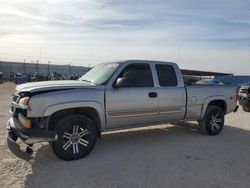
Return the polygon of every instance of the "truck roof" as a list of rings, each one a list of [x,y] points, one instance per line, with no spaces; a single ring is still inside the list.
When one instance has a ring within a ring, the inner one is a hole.
[[[161,63],[172,64],[176,64],[176,63],[164,61],[152,60],[123,60],[119,61],[109,62],[110,63],[121,63],[119,64],[128,63],[150,63],[148,64],[152,63],[151,64],[159,63],[163,64]]]

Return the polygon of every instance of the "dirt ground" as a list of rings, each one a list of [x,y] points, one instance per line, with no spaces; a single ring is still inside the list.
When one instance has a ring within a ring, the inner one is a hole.
[[[188,124],[176,126],[168,125],[138,129],[128,130],[106,134],[103,135],[102,140],[98,141],[96,147],[88,157],[77,161],[67,162],[61,160],[56,157],[51,150],[47,143],[37,144],[34,148],[32,159],[26,160],[17,157],[9,151],[6,145],[6,123],[9,117],[9,105],[15,85],[10,83],[0,84],[0,187],[54,187],[105,187],[109,188],[114,187],[202,187],[249,187],[250,181],[250,113],[243,112],[241,109],[236,113],[226,116],[226,125],[220,135],[216,136],[206,136],[197,132],[194,124]]]

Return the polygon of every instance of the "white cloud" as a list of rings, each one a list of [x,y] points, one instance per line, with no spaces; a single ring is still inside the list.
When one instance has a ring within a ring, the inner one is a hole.
[[[86,64],[109,60],[134,58],[147,59],[172,60],[173,61],[180,60],[181,65],[185,66],[187,61],[192,68],[199,67],[202,59],[207,62],[208,57],[213,57],[213,62],[221,62],[230,66],[235,64],[234,63],[237,56],[239,62],[245,63],[249,62],[249,58],[246,54],[250,47],[249,2],[245,0],[236,1],[220,0],[201,1],[195,0],[182,1],[178,0],[174,1],[154,1],[140,0],[136,1],[76,0],[67,1],[63,0],[40,1],[36,0],[21,0],[11,1],[0,0],[0,55],[2,58],[15,59],[21,59],[26,56],[39,56],[41,47],[43,59],[50,58],[59,63],[70,60],[76,64]],[[239,67],[236,73],[245,73],[250,71],[244,68]],[[227,57],[222,56],[217,52],[223,49]],[[208,63],[204,63],[204,69],[209,68]],[[180,59],[178,57],[178,49],[181,48]]]

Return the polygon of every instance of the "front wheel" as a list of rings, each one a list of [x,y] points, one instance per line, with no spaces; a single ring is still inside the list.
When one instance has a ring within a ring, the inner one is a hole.
[[[91,152],[94,147],[96,143],[97,135],[96,129],[94,124],[91,120],[84,116],[80,115],[72,115],[70,116],[65,118],[60,121],[57,125],[55,129],[56,132],[58,136],[58,141],[56,141],[51,143],[52,147],[53,150],[58,157],[64,160],[74,160],[82,158],[86,156]]]
[[[211,135],[215,135],[219,134],[222,130],[224,125],[224,112],[220,107],[214,106],[209,106],[204,116],[203,121],[202,119],[199,123],[199,131],[205,134]]]

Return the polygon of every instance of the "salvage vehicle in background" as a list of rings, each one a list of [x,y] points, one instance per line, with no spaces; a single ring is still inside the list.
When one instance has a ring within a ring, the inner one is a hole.
[[[239,97],[239,103],[242,107],[244,111],[249,112],[250,112],[250,83],[246,84],[245,84],[241,86],[238,94],[239,95],[238,99]]]
[[[236,87],[232,86],[215,85],[197,85],[185,86],[183,80],[183,76],[177,64],[168,62],[156,61],[134,60],[99,64],[88,72],[77,81],[52,81],[22,84],[16,87],[16,92],[13,96],[10,111],[12,115],[8,122],[8,144],[11,151],[18,152],[16,141],[19,138],[25,143],[29,145],[28,150],[29,152],[33,143],[45,141],[50,142],[53,150],[57,156],[65,160],[73,160],[85,157],[91,152],[95,145],[98,137],[100,138],[102,132],[120,129],[139,127],[157,124],[173,123],[181,121],[198,121],[198,129],[203,133],[210,135],[217,135],[223,130],[225,115],[237,110],[237,96]]]
[[[203,79],[198,81],[194,84],[208,85],[225,85],[225,84],[218,80],[214,79]]]
[[[3,74],[4,73],[0,72],[0,84],[3,83],[3,82],[2,77],[3,79]]]

